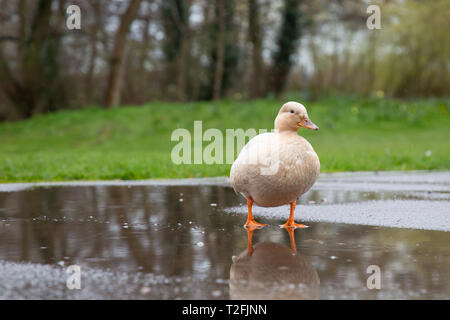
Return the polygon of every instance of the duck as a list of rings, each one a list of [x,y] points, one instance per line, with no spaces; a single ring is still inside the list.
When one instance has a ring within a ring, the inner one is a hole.
[[[298,252],[295,244],[294,229],[284,229],[288,232],[290,239],[290,246],[272,242],[261,242],[253,245],[252,241],[253,233],[257,228],[247,228],[248,239],[247,248],[237,256],[232,256],[232,264],[230,268],[230,298],[234,300],[254,300],[294,299],[305,300],[318,299],[320,290],[320,279],[316,269],[312,263],[309,257],[302,255]]]
[[[320,128],[311,121],[304,105],[298,102],[291,101],[282,105],[275,119],[273,132],[267,132],[254,136],[242,149],[232,165],[230,172],[230,182],[235,192],[241,194],[247,201],[248,215],[244,228],[264,228],[266,224],[259,223],[253,218],[252,209],[253,205],[264,207],[275,207],[290,204],[290,214],[288,220],[279,227],[288,228],[307,228],[308,226],[294,222],[294,213],[297,199],[311,188],[317,180],[320,170],[320,163],[319,158],[312,146],[306,139],[298,134],[299,129],[304,128],[316,131]]]

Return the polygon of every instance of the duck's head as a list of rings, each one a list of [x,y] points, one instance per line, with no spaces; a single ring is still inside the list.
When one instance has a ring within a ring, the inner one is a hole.
[[[284,104],[281,108],[275,120],[275,129],[278,129],[280,131],[296,131],[302,127],[313,130],[317,130],[320,128],[310,121],[306,108],[302,104],[295,102],[290,101]]]

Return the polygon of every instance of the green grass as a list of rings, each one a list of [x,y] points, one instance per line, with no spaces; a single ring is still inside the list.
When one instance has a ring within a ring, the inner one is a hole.
[[[209,128],[227,129],[240,128],[270,129],[282,102],[273,100],[233,101],[182,103],[153,102],[143,106],[132,106],[107,110],[97,108],[51,113],[24,121],[0,124],[0,182],[67,180],[169,178],[218,176],[229,175],[230,165],[174,165],[171,160],[171,150],[177,143],[170,140],[172,131],[177,128],[192,130],[194,120],[203,120],[203,131]],[[450,169],[450,117],[450,100],[421,100],[409,102],[385,99],[361,99],[340,97],[306,103],[311,120],[321,128],[317,133],[304,129],[298,132],[309,140],[320,157],[322,172],[376,170]]]

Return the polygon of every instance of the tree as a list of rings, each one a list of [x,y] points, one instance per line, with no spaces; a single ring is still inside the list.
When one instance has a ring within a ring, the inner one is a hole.
[[[205,90],[206,94],[203,98],[208,99],[220,99],[230,86],[233,77],[239,60],[239,48],[237,42],[237,37],[234,18],[235,8],[235,4],[233,0],[216,0],[214,6],[215,18],[209,26],[210,48],[210,62],[209,66],[210,76],[210,81],[206,85],[207,90]]]
[[[218,4],[217,8],[218,14],[218,27],[216,55],[216,60],[214,78],[213,96],[213,100],[217,100],[221,97],[224,68],[225,42],[225,31],[226,24],[225,17],[225,0],[218,0]]]
[[[101,2],[98,0],[89,2],[94,17],[93,22],[92,29],[89,36],[90,38],[90,48],[91,46],[90,54],[88,60],[88,70],[86,74],[85,83],[85,92],[86,100],[89,104],[93,99],[93,91],[95,87],[94,81],[94,77],[95,65],[98,55],[98,45],[99,39],[98,34],[102,28]]]
[[[107,79],[107,86],[106,88],[104,105],[107,109],[116,106],[120,103],[120,95],[124,56],[126,44],[127,36],[131,25],[136,16],[138,9],[139,9],[141,0],[130,0],[129,4],[125,12],[121,18],[119,27],[115,35],[113,48],[109,62],[109,71]]]
[[[175,94],[177,99],[182,101],[186,99],[186,82],[188,75],[188,66],[190,42],[190,29],[189,25],[190,5],[191,0],[168,0],[161,4],[162,8],[163,24],[165,36],[165,40],[163,46],[166,63],[166,86],[170,87],[175,84],[176,90]]]
[[[273,55],[273,60],[271,70],[268,81],[270,90],[274,92],[277,95],[281,93],[284,88],[292,63],[292,57],[297,48],[298,40],[300,39],[302,26],[301,22],[302,16],[300,9],[300,0],[284,0],[284,6],[282,10],[282,19],[281,26],[279,30],[276,43],[277,43],[277,47]]]
[[[263,90],[264,68],[262,56],[262,39],[260,27],[259,8],[258,0],[249,0],[249,6],[248,10],[249,14],[249,38],[252,45],[252,72],[250,90],[250,96],[254,98],[255,97],[259,97],[263,94]]]
[[[4,91],[15,107],[20,117],[27,118],[37,113],[54,110],[65,103],[64,91],[59,76],[58,54],[60,45],[60,35],[54,31],[54,27],[51,23],[54,13],[52,9],[53,0],[40,0],[35,7],[30,24],[27,20],[28,1],[20,0],[18,6],[19,23],[20,27],[17,38],[13,37],[8,38],[17,43],[17,64],[14,69],[5,54],[4,41],[0,42],[0,82]],[[59,0],[57,14],[61,14],[62,2]],[[62,19],[56,19],[57,25]]]

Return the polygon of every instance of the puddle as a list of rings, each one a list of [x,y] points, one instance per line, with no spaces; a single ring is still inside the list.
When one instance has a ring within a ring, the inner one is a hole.
[[[330,299],[447,299],[450,295],[450,232],[309,221],[310,228],[296,230],[294,236],[277,226],[288,217],[259,216],[256,220],[270,224],[264,229],[254,231],[249,242],[249,234],[242,226],[246,215],[230,210],[243,205],[243,199],[229,187],[209,185],[201,186],[179,185],[85,186],[50,186],[0,193],[0,298],[70,299],[75,298],[120,299],[259,299],[267,298]],[[320,188],[300,198],[304,208],[373,201],[402,200],[428,201],[427,192],[401,193],[395,191],[335,190]],[[82,287],[79,291],[66,289],[66,267],[74,264],[82,267]],[[367,289],[367,268],[372,265],[379,266],[381,273],[381,289]],[[430,198],[448,206],[448,199],[443,192],[441,197]]]

